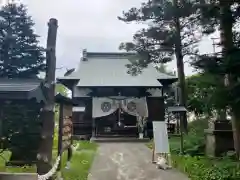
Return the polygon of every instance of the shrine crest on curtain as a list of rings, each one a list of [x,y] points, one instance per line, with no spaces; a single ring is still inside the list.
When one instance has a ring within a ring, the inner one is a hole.
[[[118,109],[120,108],[125,112],[131,115],[135,116],[148,117],[148,109],[146,99],[145,97],[141,98],[124,98],[120,99],[110,98],[102,98],[94,97],[93,100],[93,109],[92,116],[93,118],[107,116],[113,113]]]

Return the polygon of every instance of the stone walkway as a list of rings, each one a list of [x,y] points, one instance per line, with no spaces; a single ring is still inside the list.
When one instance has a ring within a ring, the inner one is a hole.
[[[95,158],[90,172],[88,180],[189,180],[185,175],[179,172],[174,169],[167,170],[163,170],[157,169],[155,165],[151,163],[151,151],[146,147],[144,143],[100,143],[97,154]]]

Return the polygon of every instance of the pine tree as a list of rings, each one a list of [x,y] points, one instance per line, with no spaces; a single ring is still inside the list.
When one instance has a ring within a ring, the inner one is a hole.
[[[239,59],[240,52],[239,45],[239,33],[235,29],[236,26],[239,25],[240,11],[240,5],[239,0],[211,0],[210,2],[205,0],[201,0],[202,24],[209,27],[209,23],[213,27],[213,31],[219,28],[220,32],[220,46],[222,47],[222,51],[217,55],[213,56],[209,56],[205,55],[200,57],[197,62],[193,62],[199,67],[206,71],[210,72],[212,76],[217,76],[221,75],[225,80],[225,87],[227,90],[225,102],[225,106],[227,106],[231,109],[232,115],[232,119],[234,138],[234,142],[237,158],[240,158],[240,116],[239,111],[240,103],[239,99],[240,85],[239,81],[240,75],[239,70],[240,66]]]
[[[122,43],[119,48],[138,53],[137,61],[128,66],[133,73],[139,72],[150,63],[165,63],[171,61],[175,55],[177,62],[178,75],[181,92],[180,104],[186,107],[186,89],[185,85],[184,62],[183,63],[184,56],[191,56],[197,53],[196,45],[199,41],[201,37],[197,32],[201,32],[199,23],[196,19],[199,2],[183,0],[178,1],[176,0],[150,0],[145,3],[143,3],[139,9],[135,8],[131,8],[128,12],[123,12],[123,17],[119,17],[119,19],[125,22],[138,22],[148,24],[148,28],[143,29],[136,33],[133,38],[133,42]],[[186,132],[187,128],[187,124],[186,113],[182,120]]]
[[[35,34],[33,29],[34,23],[30,16],[27,14],[27,10],[24,5],[8,4],[0,9],[0,44],[1,48],[0,55],[0,78],[29,78],[36,77],[41,71],[45,70],[45,66],[43,52],[41,47],[39,46],[38,35]]]

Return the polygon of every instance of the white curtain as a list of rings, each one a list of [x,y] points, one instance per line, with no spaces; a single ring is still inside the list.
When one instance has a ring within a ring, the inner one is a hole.
[[[119,107],[119,103],[117,103],[117,101],[112,99],[106,98],[101,98],[93,97],[92,104],[92,117],[95,118],[100,117],[107,116],[111,114],[116,111]]]
[[[111,98],[105,97],[93,97],[92,106],[92,116],[93,118],[107,116],[111,114],[117,110],[119,108],[120,108],[125,112],[131,115],[138,117],[138,116],[143,117],[148,117],[148,109],[147,104],[146,97],[140,98],[117,97],[109,97]]]
[[[121,107],[123,111],[131,115],[135,116],[148,117],[148,109],[147,104],[146,97],[141,97],[143,98],[130,98],[123,100],[122,99]]]

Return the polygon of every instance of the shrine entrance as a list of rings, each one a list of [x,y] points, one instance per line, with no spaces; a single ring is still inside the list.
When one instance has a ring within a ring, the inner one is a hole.
[[[93,97],[93,106],[92,110],[93,120],[93,133],[92,137],[106,136],[110,135],[114,137],[119,136],[136,137],[140,136],[139,133],[141,133],[141,138],[144,130],[146,117],[148,117],[148,109],[146,99],[146,97],[136,98],[132,97],[116,96],[114,97]]]
[[[96,118],[95,123],[96,121],[96,137],[102,136],[106,136],[110,135],[114,137],[115,136],[119,136],[136,137],[138,136],[138,132],[137,123],[136,117],[128,114],[120,110],[118,110],[113,113],[105,117]]]

